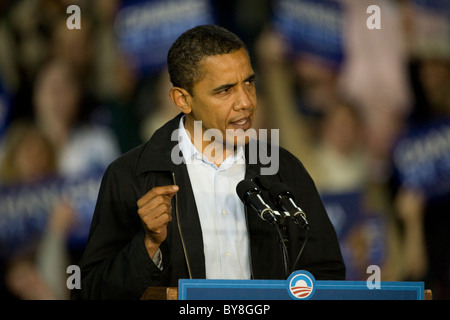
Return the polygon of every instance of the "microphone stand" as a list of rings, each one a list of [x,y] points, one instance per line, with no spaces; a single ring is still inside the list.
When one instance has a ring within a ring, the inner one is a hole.
[[[295,267],[298,263],[309,237],[309,229],[304,229],[305,231],[305,237],[302,245],[299,251],[295,261],[292,267],[291,273],[295,271]]]
[[[299,261],[308,240],[309,236],[309,228],[301,228],[305,230],[305,234],[303,243],[299,250],[291,271],[289,271],[289,264],[288,247],[289,241],[286,235],[285,228],[285,222],[289,215],[281,214],[279,220],[278,218],[279,223],[271,223],[276,228],[279,240],[282,253],[282,258],[285,277],[287,279],[290,274],[295,271],[295,268]],[[276,214],[279,212],[275,211],[273,212]],[[301,224],[295,223],[299,225]]]
[[[284,215],[281,215],[280,223],[274,223],[272,224],[276,229],[278,236],[281,250],[282,254],[282,260],[285,279],[287,279],[289,275],[289,262],[288,249],[287,249],[289,242],[284,229],[285,224],[284,221]]]

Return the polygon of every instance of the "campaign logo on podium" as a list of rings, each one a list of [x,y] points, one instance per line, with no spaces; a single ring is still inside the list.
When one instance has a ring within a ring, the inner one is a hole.
[[[288,281],[288,292],[292,298],[302,300],[306,300],[310,298],[313,294],[315,289],[315,284],[314,286],[315,279],[313,275],[307,271],[301,270],[293,273],[289,276]]]

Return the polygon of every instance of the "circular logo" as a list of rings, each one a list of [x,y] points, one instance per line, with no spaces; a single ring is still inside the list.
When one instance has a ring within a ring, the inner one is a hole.
[[[302,270],[292,273],[288,279],[288,291],[292,298],[299,299],[303,300],[308,299],[313,295],[315,288],[314,282],[315,280],[312,274],[307,271]]]

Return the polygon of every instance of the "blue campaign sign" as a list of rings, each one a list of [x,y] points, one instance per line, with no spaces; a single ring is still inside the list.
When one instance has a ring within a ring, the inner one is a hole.
[[[7,257],[25,248],[39,237],[47,226],[49,216],[56,204],[63,199],[71,204],[76,214],[76,224],[69,236],[68,245],[74,247],[82,245],[86,242],[102,176],[102,171],[92,173],[69,178],[52,178],[38,183],[0,188],[0,257]]]
[[[194,279],[180,279],[178,289],[179,300],[304,300],[308,299],[313,300],[424,300],[424,282],[380,282],[379,289],[369,287],[366,281],[350,281],[316,280],[312,274],[304,270],[300,270],[293,272],[287,280],[216,280]]]
[[[322,193],[321,198],[330,219],[335,229],[341,249],[347,272],[347,279],[352,280],[360,280],[367,277],[366,271],[367,265],[382,265],[385,259],[386,254],[385,223],[381,214],[374,212],[369,212],[364,203],[363,193],[354,191],[356,192],[334,193]]]
[[[450,195],[450,118],[438,120],[427,124],[415,127],[397,141],[393,150],[393,164],[396,176],[400,185],[412,189],[421,191],[430,199],[435,199]]]
[[[131,60],[137,70],[144,74],[151,74],[160,72],[166,65],[167,54],[170,47],[177,37],[187,30],[198,25],[213,23],[213,13],[209,0],[128,0],[123,1],[115,19],[115,28],[119,47]]]
[[[342,29],[343,15],[343,10],[342,5],[338,1],[328,0],[274,0],[273,23],[275,29],[286,37],[295,54],[302,54],[316,57],[334,66],[338,66],[343,62],[344,55]]]

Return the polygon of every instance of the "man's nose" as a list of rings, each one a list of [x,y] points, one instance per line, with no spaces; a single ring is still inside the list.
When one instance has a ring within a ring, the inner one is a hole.
[[[234,106],[235,111],[242,109],[246,109],[252,106],[254,102],[254,97],[253,93],[249,92],[245,87],[241,86],[238,91],[237,97]]]

